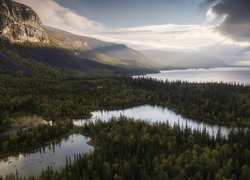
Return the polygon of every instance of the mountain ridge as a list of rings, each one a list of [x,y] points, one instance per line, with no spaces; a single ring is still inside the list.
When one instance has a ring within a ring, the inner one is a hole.
[[[227,64],[222,60],[216,57],[211,56],[201,53],[195,52],[193,53],[189,52],[185,52],[157,50],[142,50],[141,52],[145,55],[152,59],[152,60],[155,64],[156,68],[161,70],[168,69],[177,69],[198,68],[209,68],[224,67],[228,67],[229,65]]]
[[[102,41],[97,39],[85,36],[77,35],[73,34],[69,32],[46,26],[45,29],[49,37],[50,41],[52,45],[61,47],[66,49],[70,49],[75,51],[80,55],[86,58],[86,57],[95,59],[100,62],[105,63],[107,59],[109,59],[109,63],[119,65],[125,65],[133,67],[135,66],[139,67],[148,68],[152,68],[151,60],[138,51],[134,50],[135,49],[130,48],[123,44],[117,44],[115,43]]]
[[[134,59],[131,59],[132,64],[126,60],[116,57],[112,57],[107,54],[102,53],[88,46],[86,40],[101,43],[99,40],[80,36],[67,32],[51,28],[49,33],[46,31],[38,15],[29,6],[10,0],[0,0],[0,66],[0,73],[8,75],[41,76],[82,76],[95,75],[97,74],[101,76],[106,75],[129,75],[142,74],[152,72],[157,72],[151,66],[138,62],[143,59],[140,53],[125,46],[123,50],[126,53],[131,50],[134,54]],[[140,58],[136,59],[137,54],[140,54]],[[109,43],[101,41],[104,45]],[[56,33],[52,34],[51,29]]]

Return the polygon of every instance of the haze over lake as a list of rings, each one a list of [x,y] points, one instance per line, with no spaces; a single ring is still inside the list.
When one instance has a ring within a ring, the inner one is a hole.
[[[250,67],[228,67],[224,68],[218,68],[200,69],[196,69],[176,70],[171,70],[161,71],[160,73],[154,74],[148,74],[144,76],[139,76],[142,77],[149,77],[154,78],[160,80],[179,81],[198,82],[221,82],[230,83],[234,82],[244,84],[250,84]]]

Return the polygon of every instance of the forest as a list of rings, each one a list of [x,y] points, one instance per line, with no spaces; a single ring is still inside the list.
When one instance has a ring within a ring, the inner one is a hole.
[[[159,105],[170,108],[179,113],[187,117],[197,120],[221,124],[238,126],[243,125],[250,125],[250,86],[235,84],[209,83],[167,82],[160,82],[152,79],[124,77],[116,78],[117,77],[101,78],[85,78],[51,79],[27,78],[7,78],[0,78],[0,125],[2,129],[8,126],[9,122],[9,118],[12,114],[22,112],[28,112],[43,116],[49,119],[55,119],[79,117],[90,117],[92,111],[102,109],[111,109],[129,107],[141,104]]]
[[[73,125],[72,121],[68,121],[64,120],[65,121],[60,121],[56,122],[52,125],[48,124],[44,125],[40,125],[37,127],[30,127],[26,130],[18,130],[17,133],[13,133],[6,135],[4,135],[0,136],[0,158],[5,157],[9,154],[24,152],[28,150],[33,150],[33,149],[42,147],[42,146],[51,141],[54,140],[61,138],[63,136],[69,135],[73,130]]]
[[[0,156],[4,157],[9,152],[18,152],[40,148],[46,143],[71,133],[76,129],[72,123],[72,118],[91,118],[91,112],[97,110],[104,110],[117,109],[145,104],[158,105],[169,108],[186,117],[192,118],[198,121],[204,121],[236,127],[227,138],[221,137],[219,133],[215,139],[211,137],[204,131],[192,131],[187,128],[183,130],[177,125],[173,127],[163,123],[150,125],[145,122],[124,117],[106,122],[91,123],[76,130],[91,138],[90,144],[94,147],[94,151],[86,154],[76,154],[74,159],[67,159],[63,170],[55,171],[51,166],[41,173],[38,179],[164,179],[220,179],[250,179],[250,131],[243,128],[250,125],[250,86],[239,84],[209,83],[166,82],[143,78],[121,77],[87,78],[48,79],[17,77],[19,78],[0,77],[0,132],[7,130],[13,121],[13,115],[20,113],[29,113],[39,115],[53,122],[54,126],[46,125],[36,127],[23,131],[19,131],[14,135],[0,136]],[[35,179],[35,177],[20,178],[18,174],[0,178],[1,179]]]
[[[186,127],[183,131],[178,125],[173,127],[163,123],[158,123],[151,125],[139,120],[129,119],[125,117],[121,117],[117,119],[113,118],[110,122],[99,122],[86,125],[82,129],[82,133],[91,138],[91,143],[94,147],[94,151],[86,154],[75,154],[74,159],[66,158],[65,166],[62,170],[56,171],[49,167],[36,179],[71,179],[80,180],[95,179],[106,180],[113,179],[118,180],[122,179],[126,180],[147,179],[163,180],[172,179],[208,179],[240,179],[245,180],[250,178],[250,130],[245,131],[240,129],[234,130],[230,133],[227,139],[219,134],[215,138],[211,138],[205,131],[192,131]],[[15,174],[6,178],[14,178]],[[22,177],[15,176],[20,180]],[[30,177],[26,179],[32,179],[35,177]]]

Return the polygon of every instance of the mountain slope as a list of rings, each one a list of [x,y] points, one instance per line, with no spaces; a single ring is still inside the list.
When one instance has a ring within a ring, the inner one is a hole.
[[[136,67],[137,68],[151,68],[153,67],[150,59],[145,56],[139,52],[130,48],[125,45],[106,42],[92,38],[84,36],[75,35],[65,31],[60,30],[50,27],[45,27],[45,29],[53,46],[57,47],[66,48],[64,49],[74,50],[76,54],[80,56],[80,57],[93,59],[100,62],[110,64],[125,66],[132,68]]]
[[[143,50],[145,51],[140,51],[147,56],[152,59],[153,63],[154,62],[158,69],[179,68],[209,68],[220,67],[224,67],[228,66],[224,61],[218,58],[204,54],[199,53],[195,53],[177,52],[171,51],[151,50]]]
[[[74,55],[71,51],[63,49],[56,48],[45,46],[35,46],[33,43],[32,46],[26,44],[16,45],[5,45],[0,46],[0,74],[29,76],[52,77],[83,76],[98,76],[121,75],[127,75],[142,74],[150,72],[156,72],[149,69],[142,68],[134,69],[106,64],[101,63],[97,61],[90,59],[84,59]]]
[[[27,76],[33,76],[36,74],[30,68],[21,63],[15,61],[4,54],[2,53],[0,53],[0,72],[1,74],[5,74],[18,75],[23,74]]]
[[[34,11],[29,7],[23,4],[17,3],[11,0],[0,0],[0,73],[9,75],[36,76],[58,76],[62,77],[66,76],[113,75],[131,75],[152,72],[157,72],[145,66],[141,66],[137,59],[131,59],[134,63],[132,66],[124,60],[117,57],[112,57],[106,54],[100,52],[90,47],[85,39],[93,40],[66,32],[51,28],[46,28],[49,34],[45,31],[40,19]],[[138,53],[135,52],[135,58]],[[124,49],[128,49],[126,46]]]

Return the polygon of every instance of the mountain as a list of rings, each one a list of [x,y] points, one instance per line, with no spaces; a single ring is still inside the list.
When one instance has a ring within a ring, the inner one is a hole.
[[[50,47],[46,46],[42,46],[31,44],[0,44],[0,75],[7,74],[5,75],[24,76],[54,77],[65,77],[72,76],[76,77],[83,76],[93,76],[128,75],[132,75],[149,73],[153,73],[158,72],[152,69],[144,68],[130,68],[124,67],[101,63],[95,60],[78,57],[68,50]]]
[[[149,60],[147,59],[140,53],[123,45],[118,45],[101,41],[91,38],[79,36],[63,31],[47,27],[45,29],[38,15],[28,6],[9,0],[0,0],[0,74],[30,76],[58,76],[62,77],[66,76],[115,75],[127,75],[142,74],[152,72],[157,72],[149,65]],[[106,44],[119,47],[122,46],[123,56],[116,54],[112,55],[107,52],[105,53],[97,49],[93,44],[101,44],[106,45]]]
[[[50,27],[44,27],[47,33],[51,42],[55,47],[59,47],[71,50],[74,50],[77,55],[84,58],[90,58],[98,61],[104,63],[117,65],[126,66],[132,68],[136,67],[139,68],[153,68],[152,61],[141,53],[131,48],[130,48],[123,44],[118,44],[107,42],[92,38],[84,36],[75,35],[71,33],[60,30]]]
[[[158,69],[176,69],[181,68],[179,69],[186,68],[209,68],[220,67],[224,67],[228,66],[224,61],[218,58],[204,54],[200,53],[193,53],[169,51],[155,50],[143,50],[142,53],[152,59]]]
[[[46,33],[44,30],[40,19],[34,11],[29,7],[25,5],[9,0],[0,0],[0,39],[12,42],[37,42],[48,43],[49,41]]]

